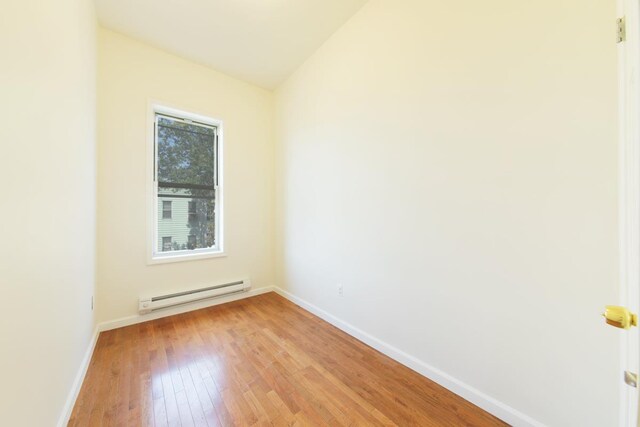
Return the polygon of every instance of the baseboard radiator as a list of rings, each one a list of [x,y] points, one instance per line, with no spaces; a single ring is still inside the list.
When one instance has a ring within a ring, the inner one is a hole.
[[[140,297],[139,302],[139,314],[146,314],[157,310],[202,300],[234,294],[248,291],[251,286],[249,278],[232,282],[196,289],[192,289],[170,294],[145,297]]]

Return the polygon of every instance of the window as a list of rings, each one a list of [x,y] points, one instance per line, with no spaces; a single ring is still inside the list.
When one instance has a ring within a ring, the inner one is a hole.
[[[188,214],[189,218],[188,219],[190,223],[197,221],[196,202],[197,201],[189,201],[188,204]]]
[[[162,237],[162,251],[171,251],[172,249],[172,237],[168,236],[170,237]]]
[[[219,155],[219,143],[220,123],[201,117],[162,108],[154,109],[154,146],[153,204],[157,213],[154,220],[152,260],[171,260],[218,255],[222,253],[220,202],[221,187],[219,183],[220,160]]]
[[[172,217],[172,202],[170,201],[162,201],[162,218],[165,219],[171,219]]]

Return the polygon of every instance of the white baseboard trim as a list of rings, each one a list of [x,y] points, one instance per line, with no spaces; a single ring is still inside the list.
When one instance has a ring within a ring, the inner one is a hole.
[[[134,315],[99,323],[98,326],[99,331],[106,331],[136,324],[165,317],[197,310],[208,307],[222,304],[254,296],[274,291],[274,287],[267,286],[245,292],[203,300],[179,306],[159,310],[143,315]]]
[[[518,427],[543,427],[543,424],[507,405],[476,389],[444,372],[355,327],[320,308],[278,287],[274,287],[274,291],[299,306],[321,318],[331,324],[389,357],[437,383],[511,425]]]
[[[57,427],[66,427],[71,416],[76,400],[78,396],[88,369],[97,341],[99,333],[97,325],[94,329],[92,337],[84,356],[69,393],[62,412],[57,423]]]

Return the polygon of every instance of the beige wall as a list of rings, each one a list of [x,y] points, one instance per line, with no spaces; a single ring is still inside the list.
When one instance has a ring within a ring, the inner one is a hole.
[[[612,31],[616,3],[592,0],[474,1],[372,0],[319,50],[276,92],[277,257],[278,283],[297,296],[542,423],[557,426],[617,425],[619,372],[617,333],[604,327],[598,315],[605,303],[617,300],[617,209],[616,54]],[[337,283],[344,284],[344,297],[337,296]]]
[[[25,0],[10,0],[2,3],[0,18],[0,115],[2,122],[0,129],[0,179],[3,184],[0,218],[2,242],[0,246],[0,364],[2,371],[0,394],[0,424],[8,426],[54,426],[62,416],[67,398],[91,339],[94,322],[91,307],[95,281],[95,18],[92,1],[86,0],[64,0],[53,2]]]
[[[250,276],[254,288],[274,285],[273,232],[273,94],[207,68],[166,53],[113,32],[101,29],[99,33],[98,92],[98,251],[99,321],[107,321],[137,314],[138,296],[143,293],[163,293]],[[155,101],[224,121],[225,249],[228,257],[147,266],[146,204],[147,120],[149,101]]]

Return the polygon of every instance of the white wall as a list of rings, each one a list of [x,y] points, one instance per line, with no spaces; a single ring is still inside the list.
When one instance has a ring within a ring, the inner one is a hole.
[[[617,426],[619,373],[617,332],[604,326],[599,315],[605,303],[617,301],[617,208],[616,57],[613,30],[615,3],[592,0],[509,1],[372,0],[317,52],[276,92],[277,259],[278,283],[297,296],[542,423],[555,426]],[[344,297],[337,296],[337,282],[344,284]]]
[[[98,91],[98,253],[99,321],[107,321],[137,314],[138,296],[143,293],[167,292],[250,276],[255,288],[274,285],[273,201],[274,197],[273,161],[273,93],[232,78],[205,67],[174,56],[103,28],[99,32]],[[158,101],[169,106],[223,120],[224,124],[225,250],[228,257],[157,265],[147,265],[146,243],[147,127],[148,105],[149,101]]]
[[[91,339],[94,322],[91,307],[95,281],[95,17],[92,1],[87,0],[64,0],[52,2],[27,0],[3,1],[0,17],[0,115],[2,123],[0,127],[0,179],[3,183],[0,207],[1,240],[0,251],[0,364],[2,371],[0,394],[1,424],[9,426],[53,426],[62,415],[66,400]]]

